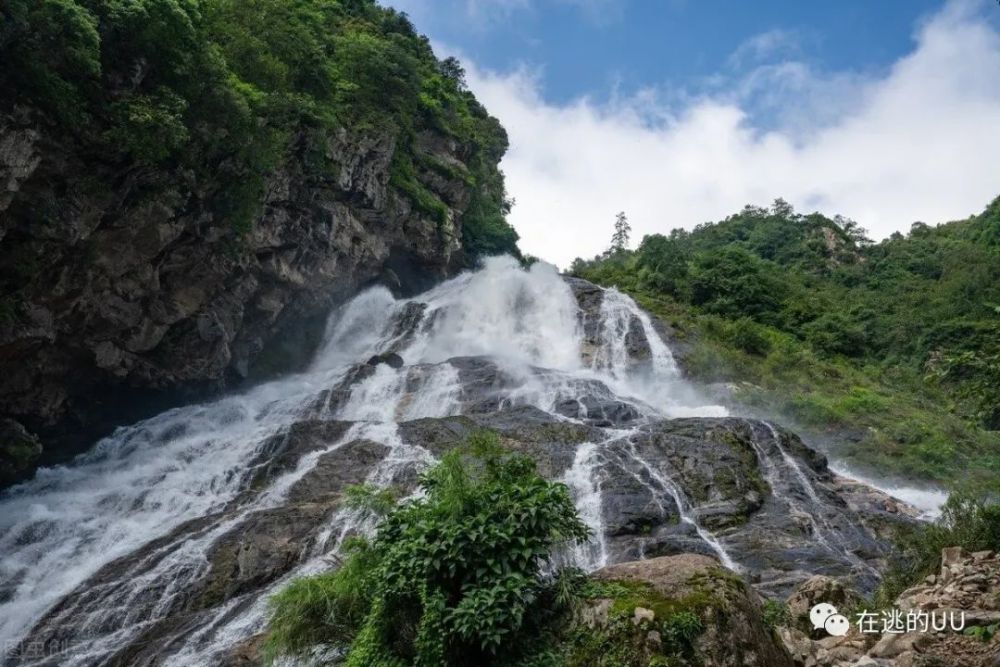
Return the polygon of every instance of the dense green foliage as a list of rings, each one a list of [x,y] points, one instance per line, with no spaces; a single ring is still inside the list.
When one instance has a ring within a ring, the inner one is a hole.
[[[916,222],[908,235],[897,234],[876,245],[853,220],[797,214],[781,199],[770,209],[750,207],[717,223],[645,237],[636,251],[612,250],[590,261],[575,261],[571,272],[605,285],[617,285],[670,324],[689,345],[686,361],[690,373],[702,382],[742,382],[740,399],[844,448],[844,454],[887,471],[951,481],[970,472],[991,477],[1000,476],[1000,274],[1000,198],[977,217],[933,227]]]
[[[371,541],[356,537],[337,571],[296,581],[274,598],[269,647],[272,654],[305,653],[320,644],[350,647],[347,664],[352,667],[467,665],[541,665],[545,655],[544,630],[571,601],[574,576],[542,574],[554,547],[587,538],[589,531],[579,519],[566,486],[541,479],[530,458],[504,453],[495,434],[483,432],[472,436],[465,446],[448,454],[420,478],[423,495],[394,507],[385,494],[369,489],[355,490],[349,497],[354,507],[385,513]]]
[[[322,169],[325,157],[323,136],[340,128],[395,137],[392,184],[412,200],[415,207],[440,222],[442,237],[452,233],[444,214],[445,204],[416,177],[419,172],[445,168],[415,146],[417,132],[430,129],[450,137],[461,146],[468,172],[459,175],[473,191],[473,201],[462,218],[465,247],[470,255],[516,251],[517,235],[504,219],[508,205],[497,163],[508,145],[505,132],[465,88],[461,67],[453,60],[437,61],[426,38],[417,35],[405,14],[379,6],[372,0],[10,0],[0,5],[0,85],[7,104],[31,106],[46,113],[56,127],[79,141],[84,151],[104,160],[179,168],[202,184],[217,184],[208,202],[218,216],[245,230],[260,210],[267,174],[294,155]]]

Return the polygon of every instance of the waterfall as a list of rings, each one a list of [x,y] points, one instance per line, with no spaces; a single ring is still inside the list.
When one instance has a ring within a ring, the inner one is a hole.
[[[801,463],[792,456],[783,445],[781,435],[771,422],[761,421],[769,436],[769,443],[777,452],[777,456],[762,444],[754,433],[750,439],[774,500],[784,503],[794,515],[805,518],[811,528],[810,533],[825,550],[844,558],[859,570],[879,576],[876,570],[848,548],[838,535],[825,515],[829,503],[822,500],[817,492],[815,482],[807,475]]]
[[[265,630],[267,620],[267,599],[297,577],[320,573],[329,570],[339,554],[346,538],[353,534],[372,535],[375,523],[373,518],[360,515],[357,511],[344,508],[334,514],[329,523],[317,538],[308,558],[287,574],[271,584],[263,595],[255,594],[251,600],[235,599],[221,607],[199,631],[188,639],[181,651],[168,657],[164,667],[183,667],[210,662],[239,641]],[[387,422],[367,424],[350,436],[368,438],[389,446],[389,452],[366,478],[366,482],[383,487],[394,483],[398,477],[406,472],[420,469],[433,462],[433,456],[423,448],[406,444],[400,437],[395,424]],[[248,602],[246,609],[239,614],[232,614],[232,609],[242,602]]]
[[[724,566],[739,573],[741,568],[732,557],[724,545],[713,535],[701,525],[691,511],[691,503],[674,480],[662,473],[647,460],[637,451],[633,442],[628,440],[630,459],[639,464],[648,477],[656,484],[652,485],[637,476],[637,478],[653,492],[653,498],[659,498],[659,492],[665,492],[672,500],[679,517],[682,522],[692,527],[703,542],[707,545]],[[659,501],[661,511],[666,511],[665,506]]]
[[[571,491],[581,519],[592,531],[592,537],[586,544],[576,545],[572,549],[571,559],[573,563],[585,570],[594,570],[608,564],[608,550],[604,524],[602,503],[601,484],[597,476],[601,460],[598,445],[588,442],[580,445],[577,449],[572,466],[567,470],[562,479]]]
[[[184,586],[206,574],[209,548],[253,517],[280,507],[324,460],[359,440],[378,444],[384,453],[363,478],[382,487],[407,478],[434,460],[431,452],[406,441],[401,423],[420,418],[494,412],[502,407],[530,406],[561,422],[582,425],[600,422],[606,438],[577,444],[561,474],[594,538],[571,553],[574,563],[590,571],[611,561],[604,511],[605,467],[612,461],[625,467],[649,492],[664,516],[676,511],[689,533],[728,568],[740,570],[725,537],[704,528],[674,469],[641,453],[632,440],[645,424],[664,417],[726,415],[721,407],[700,403],[685,386],[672,355],[647,316],[630,298],[614,289],[602,290],[598,320],[587,334],[573,290],[552,266],[538,263],[525,271],[511,258],[491,258],[477,271],[464,273],[411,300],[396,299],[383,287],[368,289],[333,312],[318,352],[307,370],[215,401],[175,409],[114,432],[72,463],[40,471],[35,479],[8,490],[0,499],[0,643],[22,641],[33,629],[75,639],[74,650],[44,664],[98,665],[184,602]],[[228,649],[261,631],[266,621],[266,598],[296,576],[329,570],[347,536],[372,530],[372,523],[345,509],[334,509],[303,543],[296,566],[261,591],[239,594],[199,614],[196,630],[178,629],[177,643],[162,648],[171,665],[210,665]],[[298,424],[351,424],[318,432],[322,440],[279,466],[275,462]],[[820,501],[805,474],[774,436],[783,467],[800,479],[803,494]],[[776,458],[760,451],[763,471],[776,470]],[[391,354],[403,364],[376,363]]]

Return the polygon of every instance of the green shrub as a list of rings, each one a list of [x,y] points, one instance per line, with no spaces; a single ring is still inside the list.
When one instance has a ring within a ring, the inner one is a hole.
[[[369,542],[355,538],[344,543],[343,551],[346,556],[341,567],[333,572],[297,579],[271,599],[272,612],[266,653],[271,661],[281,653],[304,654],[318,645],[347,641],[354,636],[364,619],[374,594],[369,570],[378,562]]]
[[[958,397],[971,407],[972,416],[992,430],[1000,430],[1000,351],[994,339],[993,349],[973,350],[952,353],[945,356],[940,367],[932,377],[954,387]],[[1000,326],[995,332],[1000,337]]]
[[[147,162],[157,162],[172,155],[183,146],[190,136],[182,119],[188,103],[169,89],[161,88],[152,95],[134,95],[113,104],[111,111],[118,119],[109,134],[110,141],[117,143],[138,159]]]
[[[74,128],[84,123],[87,99],[101,72],[100,41],[97,18],[76,0],[10,0],[0,6],[0,60],[4,65],[0,70],[0,87],[6,94],[19,93],[35,100],[39,107]]]
[[[888,400],[867,388],[859,386],[853,386],[848,390],[847,395],[840,399],[838,403],[838,408],[849,416],[855,414],[875,414],[888,408]]]
[[[692,654],[695,640],[699,637],[704,628],[700,617],[689,609],[670,614],[661,624],[661,633],[662,639],[668,651],[673,651],[679,654],[687,656]]]
[[[831,354],[840,354],[853,357],[864,355],[866,343],[864,331],[860,326],[851,322],[841,313],[834,312],[824,314],[803,326],[802,330],[805,340],[818,350]]]
[[[733,322],[729,336],[733,344],[739,349],[749,354],[764,356],[771,350],[771,343],[762,328],[746,316]]]
[[[789,625],[791,621],[791,616],[788,607],[784,602],[777,600],[765,600],[763,604],[763,620],[766,626],[772,629]]]
[[[734,245],[697,255],[690,269],[691,300],[694,305],[700,306],[708,312],[734,318],[745,316],[768,322],[781,307],[781,300],[786,290],[784,284],[779,281],[769,264],[740,246]]]
[[[541,479],[530,458],[501,451],[495,434],[483,432],[473,435],[465,446],[448,454],[420,477],[423,496],[390,508],[387,496],[368,488],[350,492],[351,506],[386,512],[370,541],[358,540],[348,552],[343,566],[335,572],[299,580],[274,597],[268,655],[303,654],[320,644],[349,647],[347,663],[350,667],[389,665],[537,665],[547,651],[541,638],[545,627],[573,599],[579,578],[571,574],[543,576],[542,569],[558,544],[585,540],[590,532],[579,519],[566,486]]]

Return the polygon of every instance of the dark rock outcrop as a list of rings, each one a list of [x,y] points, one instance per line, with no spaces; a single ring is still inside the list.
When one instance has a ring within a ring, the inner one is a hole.
[[[394,369],[399,369],[403,367],[404,363],[403,359],[398,354],[390,352],[385,354],[375,355],[368,360],[367,365],[372,366],[376,366],[380,364],[385,364]]]
[[[580,309],[579,314],[581,328],[583,332],[584,345],[583,354],[586,361],[591,360],[601,342],[602,308],[607,295],[604,289],[586,280],[573,277],[564,278],[572,291]],[[640,363],[649,359],[651,354],[650,345],[641,322],[636,315],[631,315],[625,324],[624,344],[630,360],[635,363]]]
[[[30,433],[19,423],[11,419],[4,418],[0,420],[0,451],[4,452],[0,459],[0,487],[18,479],[29,466],[41,455],[42,447],[38,439],[34,434]]]
[[[397,144],[392,133],[359,134],[343,129],[322,139],[296,137],[286,165],[269,176],[262,212],[249,231],[241,233],[206,204],[214,185],[194,180],[182,170],[102,163],[31,111],[21,109],[0,115],[0,363],[0,415],[15,420],[44,443],[43,463],[66,459],[114,427],[231,384],[304,364],[318,340],[329,308],[364,286],[379,281],[399,292],[415,292],[456,271],[464,262],[459,221],[472,193],[462,178],[419,172],[425,186],[448,205],[445,224],[416,209],[408,197],[390,184],[390,167]],[[432,160],[462,166],[473,148],[427,131],[415,146]],[[30,474],[35,459],[0,443],[0,459],[6,481]],[[306,155],[319,151],[328,160],[325,169],[312,168]]]

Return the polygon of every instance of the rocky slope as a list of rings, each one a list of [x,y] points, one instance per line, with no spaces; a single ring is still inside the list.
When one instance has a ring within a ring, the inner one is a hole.
[[[1000,621],[1000,557],[990,551],[968,554],[958,547],[943,550],[940,573],[901,593],[892,606],[901,612],[903,625],[895,632],[883,632],[883,619],[880,613],[873,633],[862,633],[857,626],[857,615],[853,616],[851,631],[844,637],[819,637],[820,633],[808,635],[808,611],[816,602],[828,602],[857,613],[866,606],[862,599],[840,582],[824,577],[816,577],[803,584],[788,599],[794,625],[780,629],[780,636],[800,667],[992,667],[1000,663],[1000,640],[995,633]],[[924,615],[911,627],[906,626],[909,613]],[[958,619],[963,630],[958,633],[952,626],[952,613]],[[939,628],[928,627],[928,614],[934,614]]]
[[[47,647],[69,639],[119,665],[159,664],[176,652],[192,651],[203,658],[216,641],[229,660],[255,655],[256,634],[229,648],[220,639],[232,632],[231,621],[247,614],[259,623],[263,600],[288,576],[309,562],[335,564],[321,556],[349,525],[339,508],[344,486],[363,482],[382,471],[407,494],[415,481],[415,459],[395,470],[392,447],[368,438],[349,439],[352,423],[308,419],[299,423],[266,448],[254,483],[222,512],[183,524],[168,535],[105,567],[50,611],[31,633],[31,640]],[[740,571],[763,592],[789,591],[794,583],[819,572],[833,572],[854,583],[869,586],[886,545],[861,527],[848,524],[857,518],[822,479],[823,469],[808,472],[831,506],[813,510],[831,525],[825,539],[837,540],[843,551],[823,549],[807,520],[788,521],[789,505],[767,486],[754,449],[762,427],[736,419],[689,419],[660,422],[631,436],[609,442],[598,426],[561,422],[528,406],[489,413],[401,422],[398,436],[407,447],[438,456],[478,427],[499,431],[507,447],[532,454],[547,477],[565,477],[586,442],[603,441],[608,463],[599,468],[603,532],[594,548],[606,550],[602,562],[617,563],[646,558],[631,569],[656,569],[660,556],[684,554],[721,572],[717,554],[681,516],[693,515],[720,540]],[[711,627],[731,624],[746,635],[730,644],[720,636],[705,640],[715,655],[740,646],[751,652],[770,651],[753,635],[760,622],[758,609],[753,625],[739,619],[761,603],[754,593],[743,592],[748,598],[712,608]],[[316,462],[276,504],[267,503],[264,491],[313,456]],[[205,561],[179,567],[176,560],[194,545],[205,550]],[[733,654],[717,665],[780,665],[766,657],[744,662]],[[666,479],[677,479],[686,502],[672,500]],[[629,575],[629,567],[613,566],[601,571],[615,580]],[[59,656],[29,664],[61,664]],[[654,586],[667,575],[659,571],[649,580]],[[791,445],[794,436],[780,436]]]

